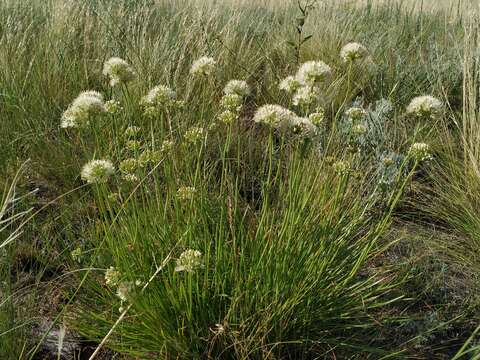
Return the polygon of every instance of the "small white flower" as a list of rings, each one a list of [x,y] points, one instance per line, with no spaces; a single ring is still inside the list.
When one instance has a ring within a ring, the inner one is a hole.
[[[226,125],[230,125],[234,123],[238,118],[238,114],[229,110],[225,110],[227,111],[224,111],[218,115],[218,121]]]
[[[114,167],[111,161],[107,160],[92,160],[83,166],[81,172],[81,178],[88,183],[103,183],[107,182],[109,178],[114,172]]]
[[[208,57],[204,56],[195,61],[192,65],[190,70],[190,74],[196,76],[206,76],[211,75],[214,71],[217,63],[216,62],[212,57]]]
[[[203,257],[201,252],[197,250],[188,249],[183,252],[177,260],[175,270],[177,272],[185,271],[190,273],[194,273],[198,269],[203,268]]]
[[[317,129],[315,125],[307,118],[299,117],[295,117],[291,123],[291,127],[293,134],[303,139],[312,138],[316,136],[317,134]]]
[[[176,99],[176,94],[174,90],[167,86],[163,85],[158,85],[151,89],[146,96],[142,98],[142,103],[147,106],[157,107],[161,107],[167,105],[172,101]]]
[[[250,88],[246,81],[240,80],[230,80],[226,85],[223,90],[225,95],[235,94],[244,97],[250,94]]]
[[[138,169],[139,165],[139,161],[135,158],[128,158],[130,159],[126,159],[120,162],[119,167],[120,172],[124,173],[125,174],[129,174],[133,173]]]
[[[243,100],[242,96],[241,96],[237,94],[227,94],[222,97],[221,102],[221,107],[226,110],[233,112],[238,112],[240,111],[242,106]]]
[[[193,143],[197,143],[203,140],[205,136],[205,130],[201,127],[192,127],[186,131],[184,135],[185,140],[188,142]]]
[[[61,124],[61,128],[80,127],[85,127],[90,124],[90,120],[106,113],[106,108],[101,94],[95,91],[85,91],[80,94],[64,112],[62,115]]]
[[[112,266],[106,270],[105,275],[105,281],[108,286],[117,286],[121,278],[121,276],[120,272],[113,267]]]
[[[114,115],[118,113],[123,109],[120,102],[118,100],[112,99],[108,101],[105,104],[106,111],[110,114]]]
[[[118,84],[130,82],[136,78],[136,74],[132,67],[124,60],[117,57],[113,57],[105,62],[103,69],[103,75],[110,77],[110,84],[112,87]]]
[[[296,92],[293,97],[292,101],[294,105],[299,106],[306,106],[310,105],[319,98],[319,91],[317,88],[310,86],[301,86]]]
[[[275,128],[280,129],[285,127],[291,124],[292,120],[297,117],[293,112],[278,105],[267,104],[257,109],[253,119],[255,122],[260,123],[271,126]]]
[[[321,108],[319,108],[315,111],[317,112],[312,113],[309,115],[309,119],[314,125],[319,126],[324,122],[325,116],[325,111]]]
[[[309,61],[302,64],[299,69],[297,73],[296,77],[300,83],[305,86],[313,86],[321,84],[328,82],[331,77],[332,73],[330,66],[321,61]]]
[[[412,144],[409,150],[409,155],[410,155],[418,161],[420,161],[431,160],[432,158],[428,144],[424,143],[415,143],[413,144]]]
[[[301,85],[299,81],[293,76],[288,76],[282,80],[279,84],[279,89],[285,91],[289,93],[294,93]]]
[[[350,62],[355,62],[356,60],[360,60],[366,58],[368,55],[368,50],[361,44],[354,42],[353,42],[346,45],[341,49],[340,56],[341,58],[345,63]]]
[[[78,96],[78,98],[85,97],[91,97],[96,98],[102,101],[104,101],[104,97],[103,96],[100,92],[93,90],[82,91]]]
[[[443,105],[441,101],[434,97],[429,95],[425,95],[427,96],[422,96],[414,98],[410,103],[407,108],[407,113],[413,116],[420,117],[430,118],[434,119],[441,115],[443,111]]]

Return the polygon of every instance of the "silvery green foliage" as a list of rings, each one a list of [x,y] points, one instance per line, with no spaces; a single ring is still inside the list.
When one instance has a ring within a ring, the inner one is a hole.
[[[386,131],[387,124],[393,113],[393,104],[388,100],[384,99],[380,99],[366,109],[366,115],[361,119],[354,122],[348,116],[344,115],[341,119],[339,125],[339,129],[341,133],[350,143],[349,145],[354,147],[363,154],[362,157],[382,154],[389,149],[389,140]],[[363,99],[357,98],[353,102],[349,108],[356,107],[362,107]],[[358,134],[353,130],[359,125],[364,126],[367,130],[363,133]]]
[[[387,191],[393,189],[397,183],[399,179],[400,172],[402,168],[402,165],[405,159],[404,155],[393,152],[386,152],[379,157],[377,170],[378,184],[382,191]]]
[[[376,163],[375,170],[375,182],[381,191],[385,192],[394,188],[401,176],[402,165],[406,157],[391,150],[391,142],[387,130],[388,124],[393,114],[393,105],[388,99],[380,99],[373,104],[365,108],[365,114],[362,118],[353,120],[345,114],[340,121],[339,128],[343,137],[352,151],[355,151],[359,157],[359,163],[373,161]],[[362,108],[363,99],[357,98],[348,108]],[[364,129],[364,131],[358,131],[359,128]]]

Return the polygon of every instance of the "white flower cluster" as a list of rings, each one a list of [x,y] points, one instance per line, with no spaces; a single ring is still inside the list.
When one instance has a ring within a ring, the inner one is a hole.
[[[107,160],[92,160],[84,165],[81,171],[81,178],[88,183],[94,184],[95,183],[103,183],[107,182],[110,176],[114,173],[115,169],[111,161]]]
[[[124,60],[118,57],[113,57],[105,62],[103,69],[103,75],[110,77],[110,84],[112,87],[122,83],[125,84],[135,79],[136,78],[136,74],[132,67]]]
[[[309,106],[321,98],[321,88],[327,86],[331,79],[332,73],[331,67],[321,61],[307,61],[300,66],[295,76],[288,76],[279,82],[279,89],[294,95],[292,99],[294,105],[302,107]]]
[[[176,107],[180,107],[183,103],[180,101],[176,100],[176,92],[169,87],[164,85],[158,85],[151,89],[141,100],[141,104],[144,108],[145,115],[152,117],[158,116],[163,110]]]
[[[317,129],[310,119],[311,118],[300,117],[293,112],[279,105],[268,104],[258,108],[254,116],[254,121],[271,127],[284,133],[289,134],[289,133],[301,138],[309,138],[314,137],[317,133]]]
[[[91,120],[98,116],[105,114],[107,112],[102,94],[95,91],[85,91],[80,94],[64,112],[61,119],[61,128],[82,128],[88,126]]]
[[[298,89],[297,91],[294,95],[292,101],[294,105],[299,106],[306,106],[310,105],[316,101],[314,100],[318,100],[320,96],[320,92],[318,88],[311,86],[303,86],[299,88]]]
[[[164,85],[158,85],[151,89],[146,96],[143,97],[142,102],[145,106],[146,105],[154,107],[159,107],[164,106],[170,102],[176,99],[176,92],[169,87]]]
[[[318,127],[319,126],[324,122],[325,116],[325,110],[322,108],[317,108],[317,110],[313,113],[309,114],[308,118],[312,123],[313,124]]]
[[[117,286],[121,279],[121,277],[120,272],[113,267],[112,266],[106,270],[105,275],[105,281],[108,286]]]
[[[225,86],[223,90],[224,94],[226,95],[230,95],[235,94],[239,96],[244,97],[248,96],[250,93],[250,88],[246,81],[242,80],[237,80],[233,79],[235,80],[230,80]]]
[[[190,128],[185,132],[184,137],[187,142],[195,144],[200,142],[204,140],[205,136],[205,132],[204,128],[200,127],[195,127],[195,126]]]
[[[321,61],[309,61],[302,64],[299,69],[297,73],[296,77],[302,86],[317,86],[325,83],[330,80],[332,73],[331,67]]]
[[[168,140],[168,139],[163,141],[161,147],[160,146],[160,151],[162,154],[166,154],[170,153],[173,149],[175,145],[175,144],[172,140]]]
[[[127,281],[121,281],[123,282],[119,282],[117,286],[117,290],[116,294],[119,299],[123,302],[125,302],[128,300],[135,288],[135,284],[133,282]]]
[[[112,115],[118,114],[119,112],[123,110],[123,109],[120,102],[114,99],[108,100],[110,101],[105,102],[105,107],[107,112]]]
[[[409,150],[409,155],[413,157],[414,159],[418,161],[422,161],[431,160],[432,158],[428,144],[424,143],[416,143],[412,144]]]
[[[407,108],[407,114],[417,117],[422,118],[430,118],[434,119],[442,115],[443,109],[443,105],[441,101],[434,97],[429,95],[414,98],[410,103]]]
[[[307,118],[301,117],[297,117],[292,120],[291,127],[292,132],[294,135],[304,139],[312,138],[316,136],[318,131],[317,132],[317,127]]]
[[[297,78],[294,76],[288,76],[282,80],[279,84],[279,89],[285,91],[289,93],[294,93],[301,85]]]
[[[342,49],[341,48],[340,55],[341,59],[346,63],[351,63],[355,62],[359,60],[362,60],[369,56],[368,49],[367,51],[366,47],[359,43],[354,42],[346,44]]]
[[[175,270],[176,272],[180,272],[184,271],[189,273],[193,273],[197,270],[203,268],[203,257],[201,252],[197,250],[187,249],[180,256],[177,260]]]
[[[215,58],[204,56],[195,61],[192,65],[190,70],[190,74],[194,76],[208,76],[212,74],[215,70],[217,63],[214,59]]]
[[[119,169],[122,174],[133,174],[138,169],[139,165],[139,161],[135,158],[127,158],[129,159],[122,160],[119,165]]]
[[[292,121],[296,116],[293,112],[279,105],[268,104],[262,106],[258,108],[253,118],[256,123],[261,123],[272,127],[276,129],[281,129],[287,127]]]
[[[239,117],[245,97],[250,94],[250,88],[246,81],[240,80],[230,80],[223,89],[224,95],[221,100],[221,107],[223,111],[217,116],[218,121],[226,125],[229,125],[235,122]]]

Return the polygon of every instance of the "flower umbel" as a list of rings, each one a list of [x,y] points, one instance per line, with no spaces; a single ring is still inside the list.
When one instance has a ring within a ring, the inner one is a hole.
[[[362,60],[368,56],[368,50],[361,44],[354,42],[346,44],[341,50],[340,55],[341,58],[345,63],[354,62],[358,60]]]
[[[317,112],[312,113],[309,115],[309,119],[314,125],[318,127],[319,126],[324,122],[325,116],[325,111],[321,108],[319,108],[315,111]]]
[[[184,135],[184,137],[187,142],[194,143],[198,143],[202,141],[204,139],[205,135],[205,130],[201,127],[192,127],[186,131]]]
[[[112,87],[118,84],[127,83],[135,79],[136,78],[136,74],[132,67],[124,60],[118,57],[113,57],[105,62],[103,69],[103,75],[110,77],[110,84]]]
[[[422,161],[431,160],[432,158],[428,144],[424,143],[416,143],[412,144],[409,150],[409,155],[413,157],[414,159],[418,161]]]
[[[288,76],[282,80],[279,84],[279,89],[285,91],[289,93],[294,93],[301,85],[297,78],[293,76]]]
[[[119,271],[117,270],[112,266],[106,270],[105,275],[105,281],[108,286],[117,286],[119,282],[121,279],[121,275]]]
[[[312,138],[316,136],[317,134],[317,129],[315,125],[307,118],[300,117],[296,117],[292,122],[292,127],[291,127],[293,134],[303,139]]]
[[[299,106],[306,106],[310,105],[316,100],[319,98],[319,91],[317,88],[310,86],[303,86],[299,88],[298,89],[293,97],[292,101],[294,105]]]
[[[189,273],[193,273],[197,270],[203,268],[203,257],[201,252],[197,250],[188,249],[183,252],[177,260],[175,270],[176,272],[180,272],[184,271]]]
[[[87,182],[92,184],[95,183],[103,183],[107,182],[109,178],[114,172],[114,167],[111,161],[107,160],[92,160],[83,166],[81,173],[81,178]]]
[[[238,95],[242,97],[248,96],[250,92],[250,88],[246,81],[240,80],[230,80],[226,85],[223,90],[226,95],[234,94]]]
[[[253,119],[255,122],[265,124],[273,127],[278,129],[289,125],[296,116],[293,112],[278,105],[267,104],[257,109]]]
[[[227,94],[222,97],[221,102],[221,107],[226,110],[234,112],[238,112],[240,111],[242,106],[243,100],[242,96],[241,96],[237,94]]]
[[[338,175],[344,175],[348,173],[349,167],[348,163],[345,161],[338,161],[334,163],[333,164],[332,166],[334,170]]]
[[[300,84],[305,85],[312,86],[322,84],[326,82],[330,79],[332,72],[330,66],[321,61],[309,61],[302,64],[299,69],[296,76]]]
[[[87,126],[90,124],[90,120],[107,113],[107,110],[103,101],[103,96],[99,93],[95,91],[85,91],[80,94],[65,111],[62,116],[61,123],[61,128],[82,128]]]
[[[211,57],[204,56],[195,61],[192,65],[190,70],[190,74],[196,76],[207,76],[211,75],[214,72],[217,62]]]
[[[438,117],[442,114],[443,109],[443,105],[441,101],[434,97],[429,95],[414,98],[410,103],[407,108],[407,113],[416,117],[425,118],[430,118],[434,119]]]

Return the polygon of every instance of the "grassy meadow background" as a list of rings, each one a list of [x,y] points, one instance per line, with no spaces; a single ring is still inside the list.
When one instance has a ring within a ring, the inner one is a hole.
[[[0,0],[0,181],[3,191],[0,204],[0,359],[480,359],[480,230],[479,19],[476,1],[306,1],[268,0],[189,1],[185,0]],[[291,96],[278,88],[281,81],[309,60],[321,60],[332,68],[332,76],[318,104],[296,107]],[[312,139],[278,131],[254,121],[259,107],[275,103],[306,117],[322,108],[325,114]],[[85,129],[60,128],[62,114],[82,91],[98,90],[106,100],[116,99],[119,109],[96,119]],[[250,88],[232,122],[221,122],[225,109],[224,87],[230,79],[245,80]],[[112,87],[101,69],[110,57],[124,58],[136,72],[135,81]],[[82,167],[92,159],[109,159],[116,169],[107,183],[89,184],[81,177]],[[429,94],[443,102],[443,113],[436,118],[410,116],[406,110],[412,98]],[[146,114],[142,98],[156,85],[165,85],[176,91],[176,103]],[[356,67],[344,63],[339,55],[343,45],[358,41],[369,50],[369,62]],[[216,59],[215,73],[201,78],[190,74],[191,64],[204,55]],[[183,252],[189,249],[199,251],[201,260],[193,271],[179,271]],[[352,106],[364,109],[362,134],[356,133],[347,113]],[[427,143],[431,157],[424,162],[409,151],[414,143]],[[302,15],[301,7],[315,5]],[[127,170],[125,159],[136,166]]]

